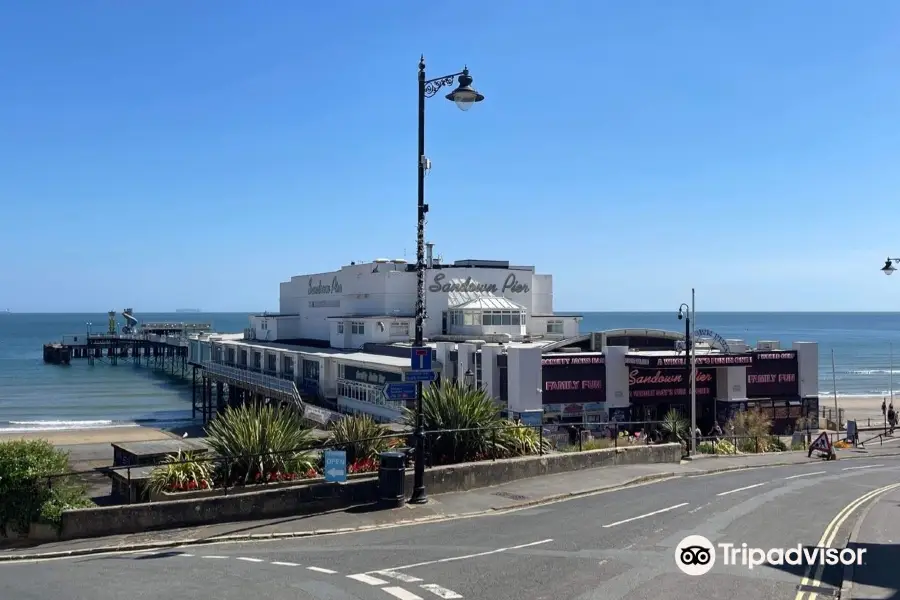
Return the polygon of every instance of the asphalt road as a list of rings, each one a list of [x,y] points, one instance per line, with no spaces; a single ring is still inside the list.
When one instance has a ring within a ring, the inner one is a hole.
[[[826,530],[834,533],[833,547],[843,547],[857,515],[851,513],[839,528],[829,526],[847,505],[869,492],[900,481],[900,459],[883,458],[758,469],[665,481],[502,514],[354,534],[267,542],[196,546],[155,554],[123,554],[28,563],[0,564],[0,598],[90,600],[151,600],[184,597],[221,600],[256,597],[278,600],[414,600],[418,599],[569,600],[665,598],[669,600],[707,598],[763,599],[796,598],[799,583],[840,588],[842,569],[829,567],[804,579],[804,566],[758,566],[754,568],[723,564],[720,551],[710,573],[693,577],[683,574],[675,564],[675,547],[688,535],[703,535],[715,544],[728,542],[766,549],[818,545]]]

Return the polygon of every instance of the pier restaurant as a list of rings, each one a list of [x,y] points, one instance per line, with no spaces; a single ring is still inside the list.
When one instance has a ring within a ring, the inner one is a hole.
[[[426,273],[426,345],[432,349],[432,364],[438,380],[452,379],[482,387],[510,416],[541,409],[547,422],[659,421],[670,407],[689,414],[690,392],[683,333],[639,328],[581,333],[579,316],[553,313],[552,275],[538,274],[532,266],[515,266],[506,261],[466,260],[443,265],[429,244]],[[252,315],[248,328],[239,335],[201,334],[190,342],[190,359],[206,389],[210,386],[241,388],[239,377],[253,372],[255,394],[284,393],[285,384],[293,387],[315,419],[324,423],[346,414],[367,414],[384,423],[401,420],[404,403],[385,399],[382,391],[386,383],[403,381],[410,370],[417,274],[404,260],[377,259],[370,262],[354,262],[335,272],[296,276],[280,285],[280,312]],[[716,419],[721,424],[739,410],[761,408],[770,413],[779,428],[788,429],[797,418],[818,413],[818,345],[813,342],[796,342],[783,350],[777,342],[760,342],[752,349],[742,341],[696,335],[698,425],[707,430]]]

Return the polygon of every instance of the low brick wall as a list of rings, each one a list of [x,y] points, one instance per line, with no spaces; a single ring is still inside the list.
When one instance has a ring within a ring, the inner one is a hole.
[[[59,539],[73,539],[132,533],[252,519],[275,518],[311,514],[374,502],[378,499],[377,477],[351,480],[342,485],[318,483],[221,496],[64,511]],[[472,463],[432,468],[425,472],[425,483],[430,494],[454,492],[492,486],[530,477],[617,465],[661,463],[679,463],[682,449],[678,443],[646,446],[636,446]],[[407,491],[412,490],[413,476],[411,468],[407,473]],[[40,537],[46,539],[45,529]]]

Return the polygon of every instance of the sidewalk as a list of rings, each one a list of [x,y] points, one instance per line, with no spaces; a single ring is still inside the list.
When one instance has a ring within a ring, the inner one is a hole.
[[[882,496],[865,511],[850,537],[849,547],[866,548],[865,564],[848,569],[843,586],[842,595],[843,600],[879,600],[900,597],[900,578],[897,574],[897,568],[900,563],[900,489],[896,489]]]
[[[677,464],[650,464],[607,467],[525,479],[487,488],[432,496],[426,505],[408,505],[399,509],[379,510],[367,506],[309,516],[215,524],[206,526],[40,544],[26,547],[0,549],[0,561],[46,553],[88,554],[127,549],[146,549],[212,541],[309,536],[339,531],[356,531],[416,522],[424,522],[527,506],[658,479],[758,467],[820,463],[821,459],[807,458],[806,452],[787,452],[759,455],[723,456],[703,456]],[[848,450],[838,451],[839,459],[900,456],[900,446],[865,452]]]

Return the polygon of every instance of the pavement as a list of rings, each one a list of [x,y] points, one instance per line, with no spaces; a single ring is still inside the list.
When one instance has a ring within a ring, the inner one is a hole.
[[[74,600],[167,599],[173,596],[225,600],[258,596],[279,600],[368,600],[475,599],[634,600],[658,596],[674,600],[700,597],[750,599],[834,597],[847,578],[845,598],[899,598],[900,579],[887,570],[896,560],[887,547],[898,541],[897,510],[900,475],[900,452],[884,450],[864,452],[838,451],[842,460],[823,462],[793,452],[777,456],[699,459],[680,465],[640,465],[592,470],[522,481],[487,489],[432,497],[430,504],[387,511],[355,511],[275,522],[253,522],[43,546],[26,552],[76,552],[67,558],[8,560],[23,549],[6,551],[0,566],[0,596],[26,600],[62,597]],[[708,574],[686,576],[675,563],[675,548],[688,535],[704,535],[711,543],[764,548],[861,545],[869,547],[867,562],[850,570],[839,565],[818,570],[801,565],[763,565],[753,568],[727,563],[720,548]],[[313,535],[317,529],[343,529],[347,532]],[[657,479],[614,489],[636,478]],[[229,541],[212,539],[219,535],[239,536]],[[93,549],[102,553],[76,555]],[[786,464],[763,467],[777,460]]]

